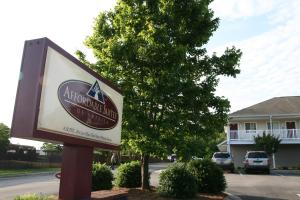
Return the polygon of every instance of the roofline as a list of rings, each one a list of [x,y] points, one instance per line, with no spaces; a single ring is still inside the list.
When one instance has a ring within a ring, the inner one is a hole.
[[[277,117],[284,116],[300,116],[300,113],[293,113],[289,114],[270,114],[254,115],[230,115],[229,113],[229,118],[247,118],[251,117],[255,118],[262,117],[275,117],[279,116]]]

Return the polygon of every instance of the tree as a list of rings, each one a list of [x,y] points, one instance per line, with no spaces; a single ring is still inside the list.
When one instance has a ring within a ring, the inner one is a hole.
[[[5,124],[1,123],[0,124],[0,158],[2,158],[6,152],[9,144],[10,143],[9,140],[9,134],[10,130]]]
[[[141,155],[142,171],[142,189],[149,188],[148,178],[148,163],[150,155],[159,156],[166,154],[168,149],[175,148],[179,149],[184,143],[184,138],[196,136],[202,137],[222,131],[227,121],[227,115],[230,105],[227,99],[215,95],[215,89],[218,84],[218,77],[222,75],[235,77],[239,70],[238,65],[241,55],[241,51],[233,47],[227,48],[221,56],[214,54],[209,56],[204,46],[217,28],[220,20],[213,16],[213,11],[208,8],[212,0],[119,0],[114,10],[100,13],[95,22],[93,34],[86,39],[85,44],[92,49],[98,61],[92,64],[87,61],[84,54],[78,50],[77,54],[82,62],[89,65],[92,69],[113,82],[120,87],[124,94],[122,139],[132,150]]]
[[[61,152],[62,150],[62,146],[58,144],[48,143],[43,143],[42,147],[41,148],[43,151],[48,152]]]
[[[255,136],[254,137],[255,145],[258,150],[262,150],[266,152],[268,155],[272,155],[272,154],[277,152],[279,147],[279,145],[281,141],[281,138],[280,140],[278,135],[277,137],[271,134],[266,134],[264,131],[262,136],[259,135]]]
[[[273,168],[275,168],[276,167],[275,162],[275,154],[278,150],[281,139],[279,139],[279,136],[275,136],[271,134],[266,134],[264,131],[262,136],[259,135],[255,136],[254,137],[255,145],[258,150],[262,150],[265,151],[270,157],[272,154],[273,162]]]
[[[206,137],[201,137],[201,135],[188,136],[184,138],[184,143],[180,145],[176,145],[177,148],[176,149],[172,149],[172,153],[176,153],[177,155],[177,159],[181,160],[186,161],[190,160],[192,156],[196,156],[202,158],[211,158],[212,154],[217,151],[218,151],[218,149],[217,145],[226,139],[226,135],[223,133],[217,133],[213,134],[204,136]],[[177,149],[179,146],[181,148]]]

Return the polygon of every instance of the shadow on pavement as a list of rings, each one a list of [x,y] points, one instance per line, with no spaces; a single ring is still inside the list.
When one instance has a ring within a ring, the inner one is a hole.
[[[239,197],[243,200],[287,200],[289,199],[275,198],[264,197],[258,196],[254,196],[242,195],[238,195],[238,197]]]

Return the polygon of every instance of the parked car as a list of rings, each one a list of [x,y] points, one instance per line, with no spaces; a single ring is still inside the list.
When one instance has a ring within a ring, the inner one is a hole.
[[[195,156],[190,157],[193,159],[191,160],[202,160],[203,158]]]
[[[212,157],[212,161],[214,162],[220,167],[225,170],[230,170],[231,173],[235,172],[234,171],[234,166],[233,159],[230,153],[226,152],[215,152]]]
[[[244,165],[245,172],[248,173],[252,170],[253,171],[265,171],[268,175],[270,172],[270,160],[266,152],[264,151],[248,151],[245,156]]]
[[[167,157],[169,161],[174,162],[176,161],[176,154],[172,154]]]

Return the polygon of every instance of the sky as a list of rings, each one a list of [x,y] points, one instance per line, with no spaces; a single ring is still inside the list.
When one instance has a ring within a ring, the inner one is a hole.
[[[231,112],[241,109],[274,97],[285,96],[300,96],[300,25],[300,12],[298,12],[300,1],[296,0],[216,0],[209,6],[220,19],[219,29],[214,34],[206,46],[210,55],[213,51],[220,55],[227,47],[235,46],[243,52],[240,67],[241,72],[236,78],[228,77],[220,77],[220,81],[216,91],[217,95],[227,97],[231,103]],[[117,1],[113,0],[54,0],[50,1],[40,0],[12,0],[0,2],[0,21],[1,27],[0,36],[0,90],[1,94],[0,103],[0,121],[10,127],[11,123],[18,80],[21,62],[24,41],[43,37],[47,37],[73,55],[78,49],[88,53],[88,59],[93,60],[92,54],[83,44],[84,39],[91,34],[95,17],[102,11],[112,9]],[[28,145],[33,145],[39,148],[42,143],[13,138],[10,142]]]

